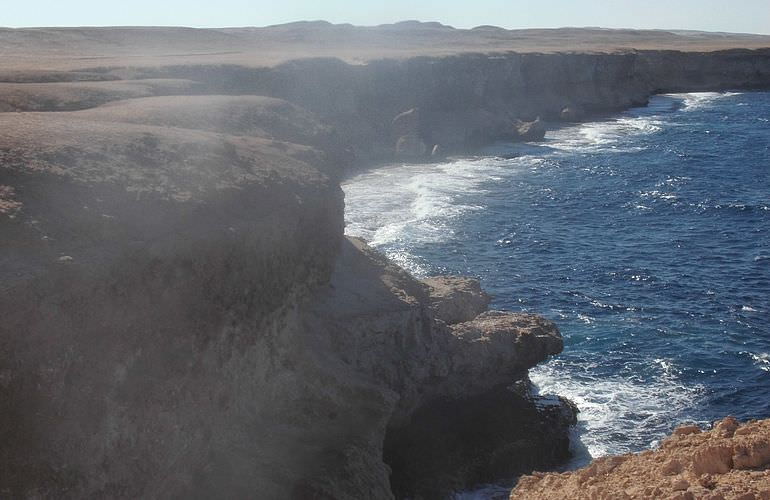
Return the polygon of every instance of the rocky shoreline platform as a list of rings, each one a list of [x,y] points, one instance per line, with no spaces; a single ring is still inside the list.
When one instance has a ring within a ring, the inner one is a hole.
[[[598,458],[587,467],[573,472],[543,474],[539,473],[521,478],[509,498],[526,498],[534,500],[560,498],[585,499],[625,499],[663,498],[673,500],[756,500],[770,498],[770,419],[739,424],[732,416],[716,423],[711,430],[705,432],[693,425],[678,427],[657,449],[635,454]]]
[[[0,29],[0,352],[0,497],[294,498],[440,498],[473,485],[555,467],[569,458],[569,431],[578,410],[559,397],[543,399],[528,393],[527,370],[564,348],[557,326],[541,316],[488,310],[490,299],[473,278],[444,276],[417,280],[357,239],[344,236],[344,201],[339,180],[356,169],[396,160],[431,161],[448,154],[469,154],[494,141],[540,140],[550,124],[579,120],[644,103],[654,92],[770,87],[770,37],[614,30],[459,30],[438,24],[410,22],[371,28],[312,23],[241,29],[126,28]],[[521,484],[540,492],[547,481],[528,479]],[[690,486],[698,479],[681,473]]]

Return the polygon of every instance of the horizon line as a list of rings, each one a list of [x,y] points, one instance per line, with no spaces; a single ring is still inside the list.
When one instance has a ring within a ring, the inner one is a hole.
[[[390,23],[384,23],[373,25],[358,25],[350,23],[334,23],[321,19],[315,20],[299,20],[267,25],[253,25],[203,26],[168,24],[151,24],[143,25],[139,24],[113,25],[87,24],[78,25],[24,26],[0,26],[0,29],[18,30],[31,29],[82,29],[86,28],[105,29],[121,28],[126,29],[159,28],[170,28],[204,30],[251,29],[265,29],[305,23],[310,24],[323,24],[331,26],[349,26],[355,28],[375,28],[412,23],[427,25],[438,25],[450,29],[468,31],[485,27],[511,31],[563,30],[568,29],[591,30],[624,31],[655,31],[676,33],[681,32],[719,34],[755,36],[765,37],[770,35],[770,33],[715,31],[684,28],[643,28],[621,27],[589,26],[527,27],[511,28],[488,24],[477,25],[469,28],[457,27],[436,21],[423,21],[411,19],[407,19]]]

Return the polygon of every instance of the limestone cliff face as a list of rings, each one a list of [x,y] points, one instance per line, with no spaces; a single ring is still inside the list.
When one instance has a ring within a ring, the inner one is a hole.
[[[302,59],[262,68],[233,65],[173,65],[127,68],[93,68],[77,77],[100,81],[69,81],[50,83],[18,83],[16,77],[0,74],[0,80],[15,80],[11,83],[0,83],[0,111],[61,110],[83,109],[114,100],[159,95],[200,94],[260,95],[281,98],[315,114],[334,131],[334,135],[321,135],[313,145],[328,150],[333,142],[340,151],[350,150],[339,161],[347,164],[355,153],[358,165],[398,158],[412,160],[428,159],[436,144],[444,154],[467,153],[495,141],[535,140],[542,135],[543,128],[522,127],[520,120],[572,121],[645,104],[653,93],[668,92],[768,88],[770,84],[770,49],[734,49],[708,52],[683,52],[672,50],[632,50],[608,53],[525,53],[465,54],[372,60],[364,64],[350,64],[334,58]]]
[[[354,146],[361,160],[393,159],[394,154],[410,158],[428,155],[437,143],[445,153],[464,153],[497,140],[529,140],[515,131],[515,121],[541,119],[553,121],[581,119],[646,103],[651,94],[662,92],[764,88],[770,87],[770,49],[743,50],[737,49],[713,52],[631,51],[620,53],[536,53],[464,54],[441,57],[416,57],[400,60],[375,60],[362,65],[352,65],[336,59],[316,59],[295,61],[264,69],[223,66],[190,66],[133,70],[131,76],[173,78],[194,80],[219,93],[256,93],[280,97],[312,111],[329,123]],[[408,135],[402,132],[402,120],[393,120],[411,110],[419,110],[418,121],[410,124]]]
[[[264,477],[281,477],[280,470],[302,470],[290,447],[268,443],[276,420],[265,413],[275,405],[284,383],[280,367],[289,363],[281,353],[304,356],[294,332],[301,329],[296,302],[310,290],[329,279],[342,235],[342,194],[336,182],[300,159],[309,153],[306,147],[188,129],[96,121],[64,114],[22,115],[0,114],[1,183],[11,188],[16,207],[0,215],[2,269],[0,311],[0,438],[2,442],[0,490],[3,496],[49,496],[166,497],[192,494],[244,496],[256,490],[255,469]],[[270,497],[286,490],[268,482],[260,486]]]

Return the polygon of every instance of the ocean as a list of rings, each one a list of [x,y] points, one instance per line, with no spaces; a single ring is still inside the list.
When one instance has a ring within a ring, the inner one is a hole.
[[[359,236],[418,277],[439,274],[475,275],[494,297],[492,308],[539,313],[557,322],[565,339],[564,353],[530,371],[539,393],[564,395],[581,409],[573,446],[575,454],[571,467],[583,465],[592,457],[649,449],[680,423],[706,424],[730,414],[742,419],[770,417],[770,93],[765,92],[664,94],[651,98],[649,105],[598,121],[550,129],[544,142],[527,144],[498,144],[484,151],[485,155],[428,165],[397,164],[365,172],[345,182],[347,234]]]

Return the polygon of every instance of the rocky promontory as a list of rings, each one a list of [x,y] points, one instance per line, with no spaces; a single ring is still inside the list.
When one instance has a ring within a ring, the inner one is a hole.
[[[0,360],[0,497],[83,497],[440,498],[451,491],[556,465],[568,457],[568,433],[576,408],[558,397],[546,402],[510,385],[526,386],[528,369],[563,349],[558,327],[540,316],[488,310],[489,299],[474,279],[459,277],[414,278],[361,242],[344,236],[344,198],[338,182],[349,171],[396,158],[423,161],[445,154],[467,153],[496,140],[540,140],[551,122],[579,119],[645,102],[652,92],[764,87],[770,84],[770,44],[766,37],[586,30],[515,32],[488,27],[462,31],[433,23],[409,23],[370,28],[310,23],[264,28],[201,30],[174,28],[91,28],[0,30]]]

